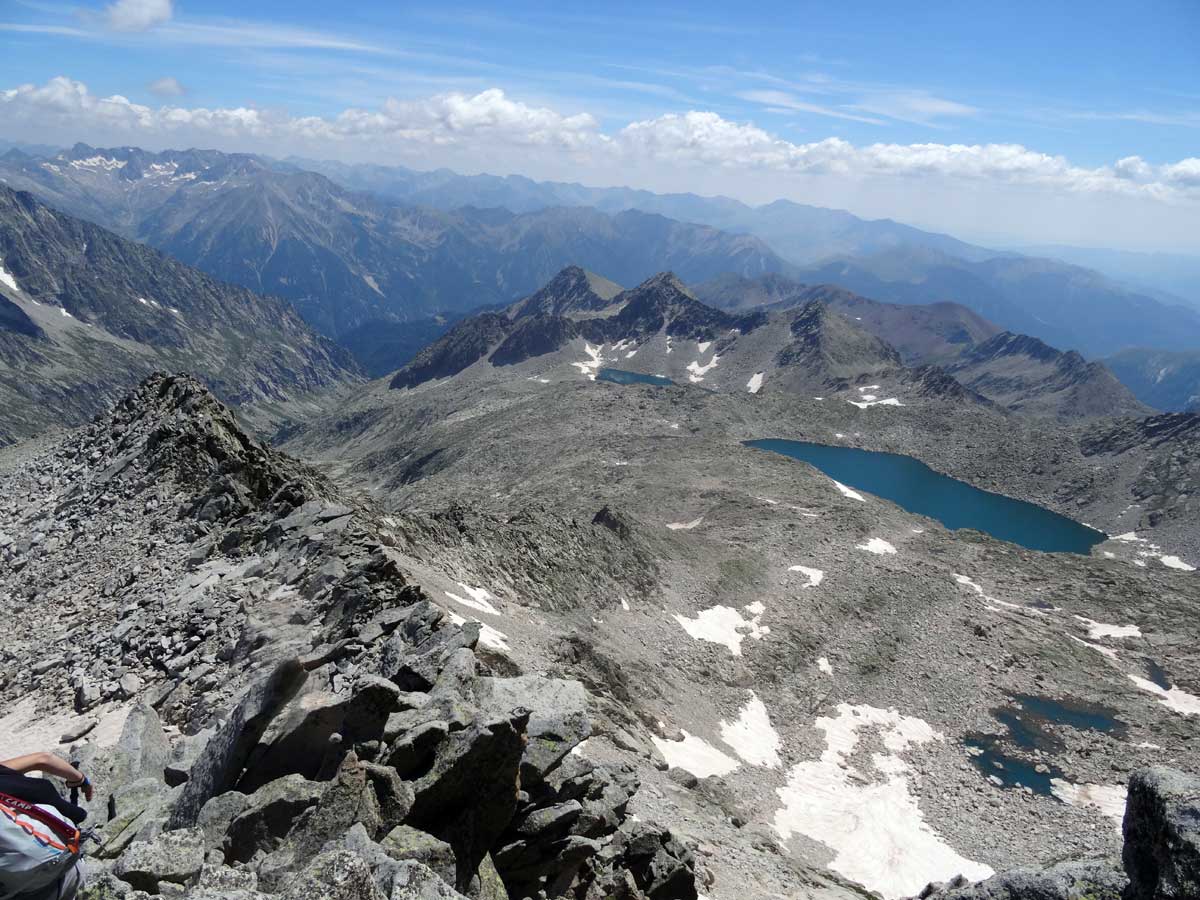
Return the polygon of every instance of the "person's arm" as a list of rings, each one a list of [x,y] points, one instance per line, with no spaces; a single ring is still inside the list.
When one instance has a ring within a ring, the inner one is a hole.
[[[44,752],[36,752],[4,761],[0,761],[0,765],[24,774],[33,771],[41,771],[60,778],[66,782],[68,787],[79,787],[87,798],[90,802],[93,792],[92,785],[81,772],[62,759],[52,754]]]

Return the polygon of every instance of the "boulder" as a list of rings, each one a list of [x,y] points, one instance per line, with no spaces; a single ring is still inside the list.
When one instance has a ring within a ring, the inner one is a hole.
[[[173,829],[195,824],[201,808],[213,796],[231,790],[251,751],[276,715],[298,691],[307,678],[307,671],[298,659],[293,658],[281,663],[265,678],[252,684],[246,691],[230,715],[208,742],[188,773],[188,779],[179,798],[174,802],[168,824]]]
[[[981,882],[970,884],[960,877],[945,885],[931,884],[920,893],[921,900],[1120,900],[1127,880],[1115,863],[1104,860],[1063,862],[1045,869],[1019,869],[997,874]]]
[[[225,835],[224,850],[227,860],[248,861],[260,851],[269,852],[277,847],[291,830],[299,816],[310,807],[316,804],[324,793],[324,786],[293,774],[269,783],[250,796],[244,810],[234,817]]]
[[[1200,897],[1200,778],[1170,768],[1152,768],[1135,771],[1130,777],[1125,815],[1123,823],[1124,843],[1122,858],[1129,879],[1128,900],[1177,900]]]
[[[230,791],[212,798],[205,803],[198,816],[197,823],[203,832],[206,849],[220,849],[224,843],[225,835],[234,819],[244,810],[249,802],[249,796],[236,791]]]
[[[391,830],[380,843],[381,848],[392,858],[399,861],[411,860],[423,864],[438,874],[448,884],[453,884],[456,877],[456,859],[453,848],[447,843],[425,832],[407,825],[399,825]]]
[[[162,833],[152,841],[138,841],[131,844],[113,867],[113,874],[136,889],[158,894],[161,882],[187,886],[195,883],[204,863],[204,850],[203,831],[197,827]]]
[[[482,678],[478,690],[479,702],[484,716],[498,716],[518,708],[529,709],[528,740],[521,768],[522,784],[527,790],[544,779],[572,749],[588,737],[591,732],[588,710],[588,694],[578,681],[548,678],[536,675],[525,675],[514,678]]]
[[[516,808],[519,770],[525,747],[525,732],[529,713],[522,711],[516,715],[478,722],[466,729],[448,734],[438,746],[432,768],[414,783],[415,802],[409,817],[410,823],[448,842],[454,849],[457,861],[456,889],[467,890],[483,858],[510,824]]]
[[[284,891],[280,894],[281,900],[389,900],[388,896],[375,883],[370,866],[360,855],[348,850],[332,850],[320,854],[311,860],[301,873],[290,881]]]

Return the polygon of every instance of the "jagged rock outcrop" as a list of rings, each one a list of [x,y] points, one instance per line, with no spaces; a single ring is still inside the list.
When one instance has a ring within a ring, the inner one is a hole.
[[[1131,773],[1123,825],[1124,842],[1121,859],[1064,861],[1044,869],[1025,869],[1001,873],[974,885],[961,879],[956,883],[930,885],[918,895],[921,900],[1182,900],[1200,897],[1200,778],[1170,768],[1149,768]]]
[[[253,420],[268,424],[283,420],[288,403],[358,380],[357,368],[346,351],[310,330],[287,303],[221,282],[145,246],[124,239],[87,221],[74,219],[0,183],[0,393],[0,439],[31,435],[51,425],[76,426],[106,409],[156,369],[188,370],[206,382],[223,400],[244,407]]]
[[[42,607],[17,604],[9,611],[26,640],[5,649],[2,699],[30,703],[33,721],[76,696],[102,724],[81,731],[72,753],[94,777],[98,794],[90,809],[103,837],[96,854],[95,890],[186,897],[500,898],[525,896],[662,898],[695,896],[692,852],[664,831],[632,820],[626,808],[638,785],[626,774],[586,765],[569,752],[589,736],[589,696],[578,683],[539,676],[501,674],[478,653],[479,623],[454,624],[407,578],[402,556],[383,539],[370,510],[352,507],[322,477],[245,435],[226,408],[192,378],[155,376],[98,422],[46,450],[28,472],[53,471],[30,482],[23,521],[52,514],[41,540],[0,561],[4,597],[18,580],[52,596],[63,559],[90,557],[95,569],[75,568],[71,593],[123,569],[123,557],[92,558],[131,539],[144,562],[135,577],[115,583],[89,616],[56,635],[21,626]],[[563,789],[580,809],[577,816],[544,812],[566,801]],[[53,672],[36,665],[53,646],[61,653]],[[114,716],[124,720],[118,741],[106,742]]]

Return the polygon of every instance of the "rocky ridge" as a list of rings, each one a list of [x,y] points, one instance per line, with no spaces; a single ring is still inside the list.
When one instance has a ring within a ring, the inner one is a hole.
[[[409,576],[407,561],[371,509],[349,503],[322,476],[246,436],[227,409],[190,378],[155,376],[110,412],[53,446],[23,445],[0,457],[7,498],[0,508],[0,600],[19,640],[5,645],[0,694],[5,702],[3,756],[63,743],[97,784],[91,819],[101,829],[91,896],[395,898],[469,897],[695,898],[694,853],[668,832],[627,814],[639,780],[629,766],[599,764],[577,752],[603,718],[580,683],[531,673],[484,644],[486,629],[443,612]]]
[[[144,246],[123,239],[95,225],[57,213],[33,197],[0,187],[0,443],[31,435],[53,425],[76,426],[111,405],[155,369],[194,371],[225,401],[239,405],[250,419],[265,427],[312,409],[312,400],[359,379],[356,367],[347,352],[312,332],[286,303],[224,284]]]

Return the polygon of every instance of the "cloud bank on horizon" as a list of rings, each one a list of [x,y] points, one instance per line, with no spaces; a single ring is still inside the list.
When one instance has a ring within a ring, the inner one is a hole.
[[[418,78],[403,91],[382,92],[387,67],[369,69],[381,83],[372,103],[323,102],[312,112],[302,96],[212,104],[213,91],[200,91],[192,103],[193,73],[159,71],[123,93],[95,90],[85,81],[60,72],[39,80],[0,80],[0,138],[37,143],[133,144],[153,149],[196,146],[229,150],[489,172],[708,194],[725,193],[754,203],[783,197],[970,233],[1020,236],[1024,239],[1139,244],[1200,251],[1200,156],[1131,153],[1081,161],[1078,153],[1050,152],[1024,140],[947,138],[948,123],[971,121],[978,132],[983,109],[927,90],[809,73],[794,79],[720,66],[666,72],[657,84],[581,75],[574,80],[584,94],[589,78],[617,85],[604,90],[655,96],[653,103],[613,104],[610,94],[570,97],[547,89],[552,81],[491,62],[468,77]],[[0,37],[79,41],[102,48],[115,42],[128,56],[153,41],[184,51],[190,47],[221,48],[248,66],[281,66],[314,75],[360,69],[362,56],[409,55],[403,50],[305,27],[305,22],[240,23],[229,19],[182,20],[170,0],[117,0],[62,23],[0,23]],[[1187,111],[1169,116],[1113,114],[1121,128],[1200,128]],[[468,66],[464,60],[437,58],[436,66]],[[714,77],[729,82],[720,93],[708,89]],[[455,23],[455,34],[472,26],[468,16]],[[286,56],[263,62],[271,47]],[[1078,114],[1093,127],[1102,115]],[[342,53],[335,60],[303,54]]]

